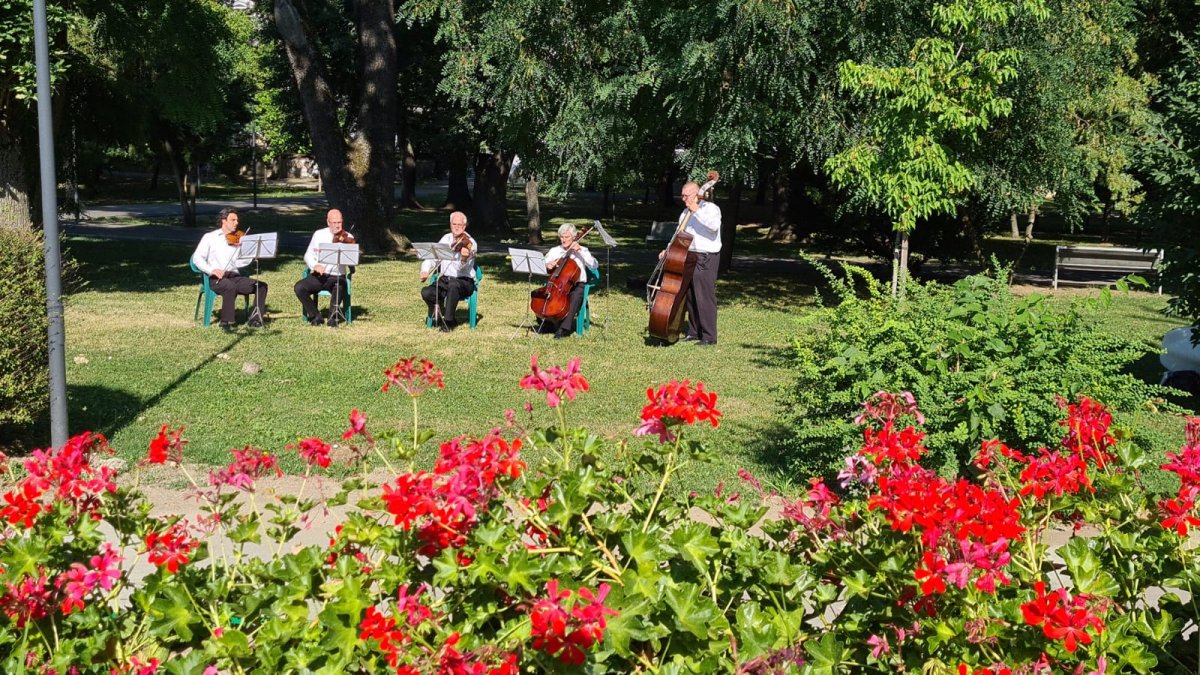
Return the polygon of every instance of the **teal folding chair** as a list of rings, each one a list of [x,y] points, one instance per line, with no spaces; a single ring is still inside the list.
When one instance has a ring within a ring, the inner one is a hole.
[[[352,280],[353,274],[346,276],[346,286],[344,294],[341,300],[344,321],[348,326],[352,321],[352,305],[351,301],[352,293]],[[322,290],[318,293],[318,297],[329,297],[332,304],[332,294],[326,290]],[[302,279],[307,278],[310,274],[310,269],[306,266],[302,275]],[[300,317],[302,321],[307,321],[302,312]]]
[[[584,286],[584,293],[581,307],[576,317],[576,334],[581,337],[591,326],[592,321],[589,302],[591,290],[598,285],[601,278],[601,275],[598,269],[593,269],[587,268],[587,279]]]
[[[210,277],[197,268],[189,258],[189,265],[192,271],[200,276],[200,285],[193,321],[198,320],[202,301],[204,306],[203,325],[206,328],[210,326],[214,300],[220,295],[210,286]],[[245,296],[245,311],[248,317],[250,309],[250,294]]]
[[[475,269],[475,288],[468,300],[469,322],[469,328],[474,329],[477,323],[477,303],[479,290],[484,274],[476,262]],[[427,285],[431,285],[437,282],[441,269],[433,271],[428,280]],[[433,320],[432,316],[427,315],[426,320],[426,324],[427,328],[433,328]]]

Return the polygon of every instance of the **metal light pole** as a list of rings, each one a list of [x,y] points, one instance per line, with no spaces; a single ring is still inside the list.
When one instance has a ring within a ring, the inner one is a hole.
[[[66,445],[68,434],[65,364],[65,339],[61,290],[61,261],[57,212],[57,189],[51,104],[50,74],[46,4],[45,0],[33,0],[34,18],[40,175],[47,299],[51,441],[53,447]]]
[[[252,120],[250,128],[251,136],[250,140],[251,152],[251,166],[253,186],[252,190],[253,200],[253,207],[257,210],[257,170],[256,147],[257,143],[255,126]]]

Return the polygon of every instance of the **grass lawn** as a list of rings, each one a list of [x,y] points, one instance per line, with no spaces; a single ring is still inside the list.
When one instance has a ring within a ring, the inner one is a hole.
[[[250,444],[277,452],[304,435],[337,440],[353,407],[368,414],[373,429],[406,428],[410,407],[402,394],[380,392],[383,370],[400,358],[415,355],[430,359],[445,372],[446,388],[421,398],[422,419],[444,440],[463,433],[481,434],[503,422],[503,412],[533,399],[536,425],[549,424],[552,416],[538,397],[517,387],[535,353],[543,365],[561,365],[578,355],[592,388],[569,408],[570,419],[604,436],[622,437],[637,424],[647,387],[678,377],[703,381],[718,394],[725,417],[720,428],[700,431],[719,452],[720,464],[689,479],[696,487],[731,478],[740,466],[761,472],[770,460],[758,442],[771,423],[775,388],[788,380],[783,358],[793,331],[792,315],[813,301],[813,288],[790,278],[755,279],[741,274],[721,281],[720,346],[710,350],[683,344],[667,348],[646,345],[644,300],[640,291],[626,291],[624,278],[648,271],[614,266],[611,287],[592,296],[595,325],[583,338],[556,340],[522,331],[529,287],[525,279],[503,271],[508,263],[501,256],[480,257],[486,275],[480,290],[480,325],[443,334],[425,329],[416,259],[372,260],[360,266],[354,283],[354,324],[338,329],[305,326],[291,286],[301,275],[302,259],[288,254],[263,267],[260,278],[270,285],[268,328],[231,334],[198,326],[192,319],[199,281],[186,267],[191,246],[75,239],[69,243],[70,254],[80,261],[86,288],[70,297],[67,307],[67,355],[71,428],[104,431],[124,458],[138,458],[162,424],[187,426],[188,456],[196,462],[224,463],[229,448]],[[263,370],[254,376],[241,372],[244,362],[258,363]],[[774,297],[757,298],[760,282],[770,288]]]
[[[414,355],[430,359],[446,373],[446,388],[421,399],[422,425],[434,428],[438,442],[463,433],[480,434],[503,422],[503,411],[534,401],[535,427],[550,424],[552,416],[538,397],[517,387],[535,353],[543,365],[561,365],[578,355],[592,389],[569,407],[570,419],[605,437],[624,438],[637,423],[646,388],[676,377],[701,380],[719,395],[724,418],[719,429],[697,430],[717,452],[718,462],[684,477],[686,486],[701,490],[722,480],[735,482],[737,469],[745,467],[782,486],[803,484],[806,477],[774,475],[773,423],[779,390],[791,382],[786,362],[796,316],[816,303],[816,276],[795,265],[760,273],[736,270],[718,282],[720,347],[708,351],[687,344],[666,348],[646,344],[643,290],[626,286],[626,279],[647,277],[648,265],[617,262],[591,301],[596,325],[585,337],[557,341],[522,330],[529,290],[525,277],[512,274],[502,255],[481,255],[485,276],[480,292],[480,326],[444,334],[425,330],[416,259],[368,258],[355,276],[354,324],[337,330],[305,326],[291,287],[304,269],[299,255],[290,251],[264,265],[259,277],[270,285],[268,328],[229,335],[191,320],[199,282],[187,267],[191,245],[71,239],[67,248],[80,265],[85,285],[67,303],[67,357],[71,430],[93,429],[107,434],[123,458],[136,459],[162,424],[187,427],[188,458],[199,463],[224,463],[229,449],[249,444],[282,453],[287,444],[309,435],[338,441],[353,407],[366,412],[372,429],[408,429],[409,406],[402,394],[380,392],[383,370],[400,358]],[[1108,316],[1108,329],[1141,337],[1153,348],[1166,330],[1181,323],[1160,314],[1166,299],[1147,293],[1118,296]],[[256,231],[310,231],[321,224],[324,209],[313,208],[285,214],[246,215]],[[649,248],[643,239],[651,208],[628,209],[609,226],[625,251]],[[399,214],[405,233],[414,240],[429,240],[445,232],[446,212],[427,210]],[[549,242],[558,223],[598,208],[584,199],[543,200],[543,231]],[[754,225],[739,232],[738,251],[794,258],[794,247],[779,248],[762,238]],[[1165,437],[1182,440],[1182,420],[1148,411],[1144,422]],[[1142,378],[1158,380],[1157,358],[1151,354],[1131,369]],[[1025,263],[1053,249],[1052,242],[1034,242]],[[1054,296],[1062,301],[1096,290],[1066,290]],[[258,375],[242,373],[245,362],[262,366]]]

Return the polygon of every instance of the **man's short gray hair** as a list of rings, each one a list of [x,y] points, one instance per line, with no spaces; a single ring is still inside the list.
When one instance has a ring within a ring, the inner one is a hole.
[[[560,226],[557,231],[558,235],[561,236],[569,235],[573,238],[577,236],[577,227],[573,224],[567,223]]]

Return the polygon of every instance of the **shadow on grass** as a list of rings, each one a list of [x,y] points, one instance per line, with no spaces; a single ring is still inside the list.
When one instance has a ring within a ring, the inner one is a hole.
[[[103,292],[155,292],[175,287],[192,285],[199,291],[200,277],[189,268],[189,260],[195,246],[176,243],[144,241],[86,240],[69,243],[69,254],[78,264],[78,278],[71,281],[72,290]],[[282,256],[277,258],[259,261],[257,271],[252,264],[246,271],[251,275],[274,271],[294,261],[289,256]]]
[[[136,420],[141,411],[153,408],[197,373],[214,362],[219,354],[226,353],[247,337],[247,332],[235,336],[223,347],[213,352],[185,371],[155,394],[144,400],[128,392],[108,387],[68,385],[68,413],[72,429],[97,431],[110,437]]]

